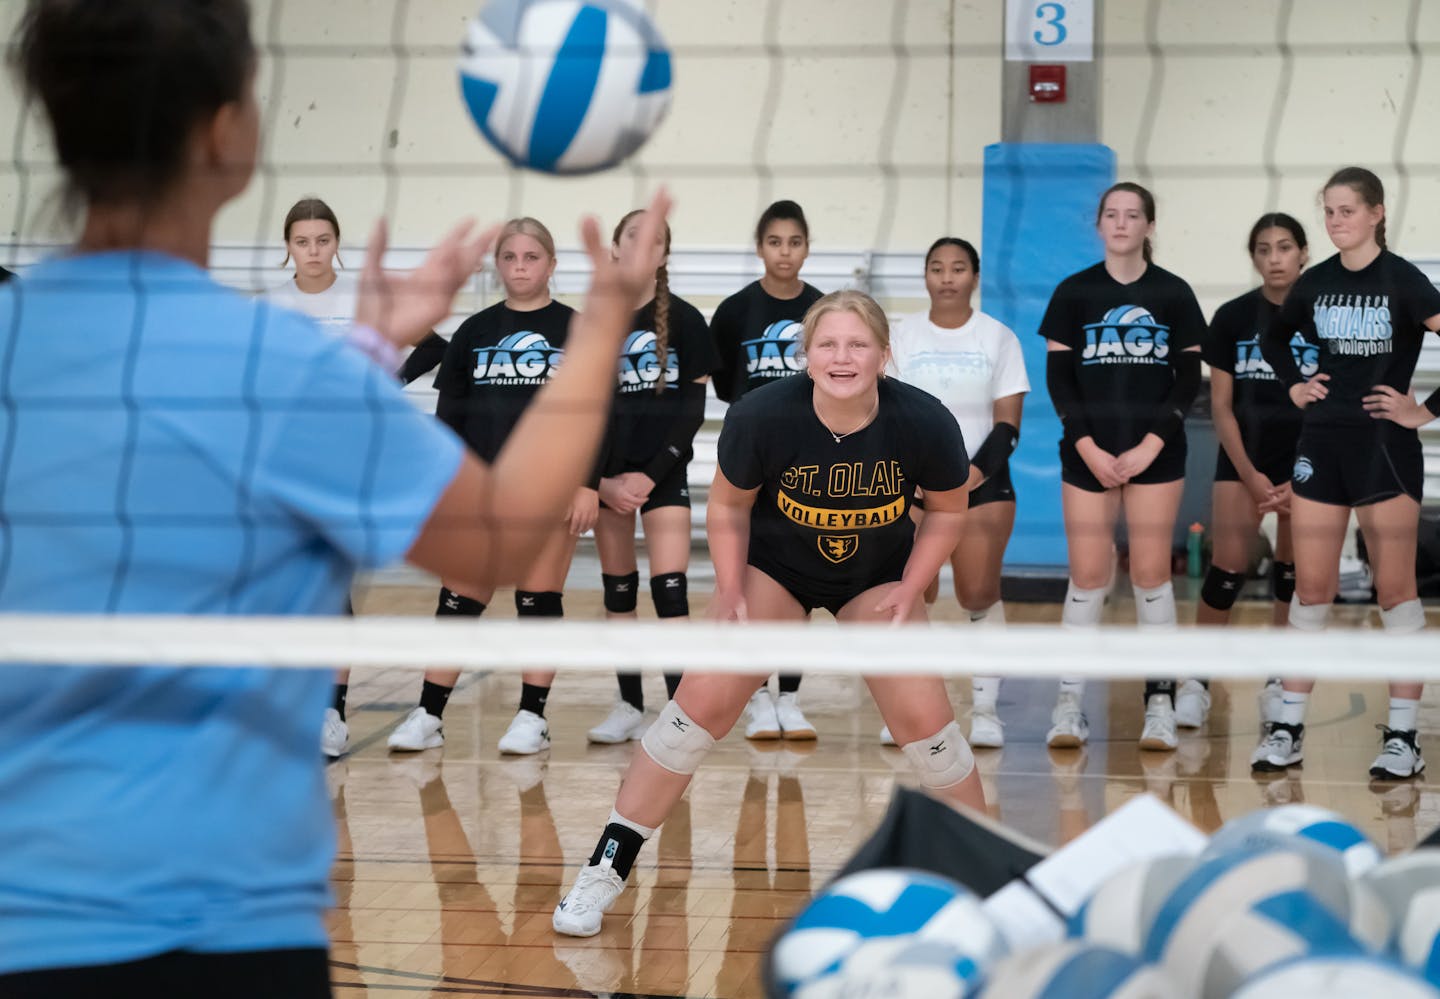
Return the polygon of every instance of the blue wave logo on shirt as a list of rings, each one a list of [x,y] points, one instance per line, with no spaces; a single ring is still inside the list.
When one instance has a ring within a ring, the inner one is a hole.
[[[1109,310],[1100,322],[1083,326],[1086,342],[1081,355],[1081,365],[1110,364],[1167,364],[1168,360],[1170,327],[1158,322],[1147,308],[1136,305],[1122,305]]]
[[[806,364],[800,349],[803,324],[794,320],[781,320],[768,325],[759,338],[742,341],[747,361],[747,374],[752,377],[771,378],[786,377],[805,370]]]
[[[636,330],[627,336],[620,356],[618,386],[621,393],[652,390],[663,379],[666,389],[678,388],[679,376],[678,356],[673,346],[667,346],[665,363],[662,369],[656,350],[657,340],[656,334],[650,330]]]
[[[1262,381],[1276,381],[1277,377],[1272,368],[1262,355],[1259,335],[1253,338],[1236,342],[1235,378],[1239,380]],[[1308,342],[1303,335],[1297,332],[1291,337],[1290,346],[1292,355],[1302,377],[1308,379],[1319,371],[1318,359],[1319,351],[1317,346]]]
[[[494,347],[474,348],[475,360],[473,376],[475,385],[503,385],[508,386],[543,385],[559,367],[564,350],[552,346],[544,334],[532,331],[523,331],[505,336]]]

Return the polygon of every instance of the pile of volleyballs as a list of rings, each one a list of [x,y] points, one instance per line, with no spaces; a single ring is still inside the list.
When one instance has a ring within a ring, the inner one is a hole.
[[[1107,879],[1071,920],[1066,941],[1011,954],[976,894],[934,874],[896,869],[869,870],[840,879],[815,898],[776,941],[767,966],[767,989],[772,999],[1102,999],[1245,999],[1382,997],[1386,999],[1440,999],[1440,849],[1421,849],[1386,861],[1366,836],[1334,812],[1307,805],[1289,805],[1250,814],[1221,828],[1201,855],[1154,858],[1134,865]]]
[[[468,26],[459,67],[463,102],[481,133],[500,154],[516,166],[557,174],[583,174],[605,169],[623,161],[642,145],[664,118],[671,101],[672,75],[670,51],[647,13],[636,0],[490,0]]]

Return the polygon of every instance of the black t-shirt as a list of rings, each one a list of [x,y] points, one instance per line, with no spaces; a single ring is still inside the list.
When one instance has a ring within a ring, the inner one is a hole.
[[[1388,251],[1382,251],[1376,259],[1359,271],[1346,270],[1337,254],[1302,274],[1279,310],[1271,335],[1291,336],[1297,331],[1318,348],[1318,371],[1330,375],[1327,398],[1306,407],[1303,417],[1306,424],[1369,426],[1375,422],[1363,409],[1362,399],[1375,385],[1387,385],[1408,394],[1425,332],[1424,321],[1440,313],[1440,291],[1411,263]]]
[[[893,378],[880,380],[878,413],[869,426],[836,442],[813,410],[813,380],[804,377],[779,380],[744,396],[727,413],[718,448],[719,469],[738,489],[760,488],[751,515],[750,561],[762,567],[776,564],[790,575],[813,581],[817,588],[845,590],[850,585],[864,585],[910,546],[915,529],[908,513],[917,487],[941,492],[963,486],[969,473],[969,461],[956,419],[937,398]]]
[[[1292,446],[1299,433],[1302,413],[1293,403],[1271,366],[1262,356],[1260,342],[1279,310],[1257,288],[1220,306],[1212,319],[1204,350],[1204,359],[1213,369],[1229,373],[1234,379],[1232,407],[1248,451],[1258,453],[1262,441],[1288,439]],[[1290,341],[1292,355],[1303,376],[1308,378],[1317,372],[1317,348],[1297,332]]]
[[[558,369],[574,309],[555,301],[534,311],[517,311],[500,302],[465,320],[454,334],[441,361],[434,383],[440,394],[436,415],[459,434],[479,457],[488,462],[495,459],[529,402]]]
[[[824,294],[803,281],[801,293],[793,299],[779,299],[770,295],[757,280],[723,301],[712,316],[711,330],[719,356],[719,366],[713,374],[717,397],[731,403],[746,393],[772,381],[790,376],[804,370],[805,365],[800,355],[801,331],[800,321],[810,306]]]
[[[616,399],[609,425],[601,469],[606,476],[642,469],[666,446],[668,431],[681,410],[681,387],[711,374],[717,366],[714,347],[702,314],[691,304],[672,294],[670,302],[666,364],[662,368],[656,354],[655,305],[653,300],[634,315],[633,330],[627,337],[620,355]],[[657,392],[655,386],[663,380],[664,390]],[[692,455],[687,451],[684,462]]]
[[[1151,262],[1139,279],[1124,285],[1112,278],[1102,262],[1065,278],[1054,291],[1039,328],[1040,335],[1070,348],[1078,379],[1085,420],[1097,445],[1114,455],[1136,446],[1155,425],[1161,406],[1173,388],[1175,377],[1171,356],[1202,344],[1205,318],[1188,283]]]

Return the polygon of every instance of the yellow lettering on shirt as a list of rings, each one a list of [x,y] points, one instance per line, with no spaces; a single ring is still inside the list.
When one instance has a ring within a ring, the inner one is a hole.
[[[882,527],[898,521],[905,514],[906,502],[903,495],[885,506],[849,510],[843,509],[830,509],[802,504],[796,501],[782,489],[777,491],[777,506],[786,518],[799,525],[824,530],[852,530]],[[832,481],[835,468],[849,466],[833,466],[832,471]]]

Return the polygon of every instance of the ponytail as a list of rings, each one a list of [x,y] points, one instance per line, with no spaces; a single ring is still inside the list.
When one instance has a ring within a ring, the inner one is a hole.
[[[656,384],[655,390],[658,395],[666,389],[666,373],[668,364],[669,336],[669,321],[671,298],[668,282],[668,266],[663,264],[657,269],[656,276],[654,331],[656,356],[662,373]]]

